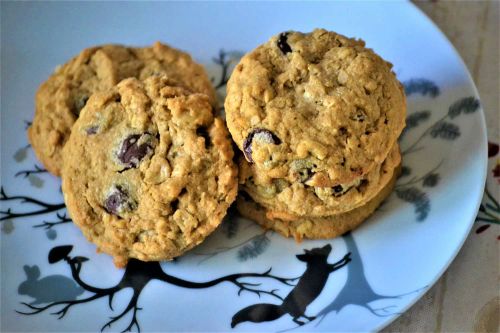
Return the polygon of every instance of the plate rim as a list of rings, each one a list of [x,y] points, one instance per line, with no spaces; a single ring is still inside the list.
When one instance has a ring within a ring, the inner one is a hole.
[[[480,148],[477,155],[483,157],[481,160],[483,164],[482,172],[479,176],[482,183],[478,196],[474,198],[475,202],[474,215],[463,219],[465,221],[470,221],[466,231],[462,236],[455,249],[449,258],[445,265],[443,265],[439,271],[429,283],[427,287],[421,291],[409,302],[401,310],[397,315],[391,317],[386,321],[375,327],[372,332],[379,332],[390,325],[403,315],[407,313],[417,302],[435,286],[438,281],[444,274],[455,260],[462,249],[472,229],[482,201],[488,173],[488,162],[487,143],[488,143],[486,122],[483,107],[481,103],[479,110],[480,117],[479,122],[481,129],[482,136],[480,140]],[[421,9],[412,2],[408,1],[407,3],[410,4],[420,17],[434,28],[436,32],[447,45],[457,58],[462,69],[466,75],[475,97],[481,101],[479,92],[469,70],[460,54],[453,44],[435,22]]]

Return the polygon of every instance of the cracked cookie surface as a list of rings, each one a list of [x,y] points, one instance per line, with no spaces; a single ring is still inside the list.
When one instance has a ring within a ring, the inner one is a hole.
[[[351,39],[319,28],[310,33],[286,32],[274,37],[244,56],[233,72],[227,86],[225,109],[228,127],[234,140],[249,162],[253,163],[257,169],[271,177],[285,179],[290,182],[303,182],[310,186],[321,187],[331,187],[356,180],[384,161],[398,138],[405,124],[406,106],[403,88],[391,70],[391,65],[365,46],[364,41]],[[297,164],[305,165],[308,173],[306,180],[297,169]]]
[[[275,215],[284,215],[289,214],[302,216],[319,217],[343,213],[364,205],[380,192],[391,179],[394,169],[402,162],[398,143],[393,148],[384,162],[376,166],[366,174],[352,182],[331,187],[313,187],[300,182],[289,182],[284,179],[271,178],[264,173],[255,170],[255,165],[248,163],[244,158],[240,158],[239,166],[240,172],[240,191],[245,191],[259,204],[275,212]],[[304,177],[309,176],[304,173]]]
[[[81,110],[92,93],[109,89],[125,78],[132,77],[144,79],[152,75],[164,74],[175,81],[177,86],[181,86],[196,92],[208,94],[211,103],[215,106],[215,92],[205,71],[202,66],[194,62],[187,53],[157,42],[152,47],[136,48],[117,45],[104,45],[85,49],[78,55],[65,64],[58,67],[48,80],[41,84],[35,98],[35,115],[32,124],[28,130],[28,136],[31,144],[38,158],[53,175],[60,175],[62,160],[61,151],[71,132],[71,128],[78,117]]]
[[[173,82],[165,77],[154,76],[142,81],[132,78],[126,79],[110,90],[93,94],[83,109],[63,150],[64,161],[62,173],[64,199],[71,217],[90,241],[96,244],[99,250],[112,255],[117,266],[123,267],[130,257],[147,261],[172,259],[198,244],[218,226],[237,194],[237,168],[233,161],[233,153],[228,132],[222,119],[214,116],[210,98],[203,94],[190,92],[184,88],[172,86]]]

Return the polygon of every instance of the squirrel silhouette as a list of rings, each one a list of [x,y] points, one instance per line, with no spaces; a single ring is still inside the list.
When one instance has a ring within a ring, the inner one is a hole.
[[[33,305],[75,299],[85,291],[81,288],[71,279],[62,275],[52,275],[39,279],[40,275],[40,271],[37,265],[32,266],[24,265],[23,268],[26,275],[26,280],[21,283],[18,288],[18,293],[21,295],[27,295],[36,299],[29,304]]]
[[[291,315],[294,322],[300,325],[304,325],[304,321],[298,320],[302,317],[310,321],[316,319],[305,315],[305,311],[308,305],[314,301],[324,288],[330,273],[339,269],[346,265],[351,261],[349,252],[340,260],[333,264],[329,264],[327,260],[332,248],[329,243],[323,247],[310,250],[304,250],[304,254],[296,255],[297,259],[306,263],[306,270],[300,278],[297,284],[285,298],[280,305],[266,303],[251,305],[239,311],[233,316],[231,324],[232,328],[245,321],[257,323],[276,320],[286,314]]]

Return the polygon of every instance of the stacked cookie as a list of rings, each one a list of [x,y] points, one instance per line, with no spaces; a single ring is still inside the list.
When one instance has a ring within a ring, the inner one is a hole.
[[[397,140],[405,126],[406,104],[403,88],[391,70],[391,65],[365,46],[363,41],[351,39],[318,28],[309,34],[294,32],[280,34],[244,56],[235,69],[228,83],[225,105],[227,124],[234,141],[243,154],[239,161],[240,175],[240,195],[237,201],[239,212],[266,227],[297,239],[334,237],[354,228],[368,217],[391,192],[400,166],[401,158]]]
[[[28,130],[29,138],[36,154],[50,172],[62,176],[62,189],[69,214],[88,239],[96,244],[99,250],[112,255],[117,266],[123,267],[131,257],[146,261],[172,259],[203,241],[220,223],[237,194],[237,169],[234,163],[231,142],[223,120],[214,114],[215,92],[203,68],[194,62],[188,54],[156,42],[153,47],[141,48],[107,45],[88,49],[61,67],[40,87],[36,97],[36,111],[32,126]]]

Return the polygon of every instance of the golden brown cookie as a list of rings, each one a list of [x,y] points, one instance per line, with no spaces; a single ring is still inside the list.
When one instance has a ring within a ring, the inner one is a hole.
[[[237,193],[237,169],[232,159],[233,153],[229,136],[223,120],[214,116],[210,99],[204,94],[190,92],[184,88],[171,86],[172,82],[165,77],[152,76],[142,82],[134,78],[126,79],[110,90],[93,94],[82,111],[63,150],[62,187],[66,204],[72,219],[90,241],[96,244],[99,250],[112,255],[117,266],[123,267],[129,258],[151,261],[172,259],[198,244],[218,226]]]
[[[303,239],[320,239],[337,237],[357,227],[368,218],[392,191],[399,173],[398,167],[393,174],[390,180],[382,190],[373,198],[364,205],[348,212],[330,216],[322,217],[310,217],[304,216],[300,217],[284,213],[270,211],[255,202],[248,195],[240,193],[236,201],[237,209],[243,216],[256,222],[266,229],[274,230],[286,237],[293,237],[299,242]]]
[[[117,45],[106,45],[89,48],[84,50],[77,56],[59,68],[39,87],[35,100],[35,115],[32,124],[28,130],[28,137],[37,157],[49,171],[55,175],[60,175],[62,159],[61,151],[70,134],[73,124],[92,93],[109,89],[125,78],[132,77],[144,79],[154,74],[165,74],[179,86],[187,88],[193,91],[208,94],[211,103],[215,106],[215,92],[205,71],[202,66],[194,62],[188,54],[158,42],[151,47],[139,48],[128,47]]]
[[[366,174],[350,183],[337,185],[333,187],[317,187],[309,186],[302,182],[289,183],[286,179],[272,178],[263,172],[256,170],[254,164],[249,164],[244,158],[240,158],[240,189],[248,193],[254,201],[270,210],[286,212],[293,215],[316,217],[327,216],[346,212],[361,206],[372,199],[390,180],[394,170],[401,162],[399,146],[397,142],[384,162],[376,166]],[[304,177],[309,176],[304,172]]]
[[[322,29],[317,29],[310,33],[286,32],[274,37],[244,56],[234,70],[228,83],[225,110],[228,127],[235,142],[244,153],[247,160],[268,176],[294,182],[301,181],[310,186],[329,187],[352,182],[367,173],[385,160],[405,125],[406,105],[403,88],[391,70],[392,65],[367,48],[363,41],[351,39]],[[303,172],[307,172],[308,178],[303,180]]]

